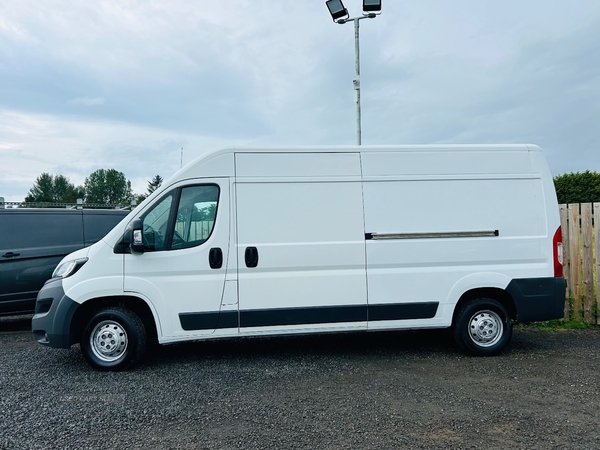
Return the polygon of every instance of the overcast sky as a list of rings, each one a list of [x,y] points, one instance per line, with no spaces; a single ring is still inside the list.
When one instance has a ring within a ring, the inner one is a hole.
[[[93,170],[115,168],[132,181],[134,192],[143,193],[154,174],[169,178],[180,166],[180,150],[184,147],[184,164],[211,149],[231,145],[355,144],[355,108],[352,85],[354,73],[354,36],[352,24],[333,24],[323,0],[228,0],[208,1],[170,0],[166,3],[152,0],[21,0],[0,2],[0,195],[11,201],[21,201],[42,172],[65,175],[78,186]],[[600,170],[600,1],[596,0],[383,0],[383,13],[377,19],[360,21],[363,144],[500,143],[534,143],[544,147],[553,175],[574,171]],[[352,15],[360,14],[361,0],[343,0]]]

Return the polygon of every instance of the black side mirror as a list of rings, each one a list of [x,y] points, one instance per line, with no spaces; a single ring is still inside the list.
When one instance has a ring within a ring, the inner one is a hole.
[[[132,228],[130,232],[131,233],[130,242],[132,252],[141,254],[144,253],[145,248],[144,244],[143,235],[143,223],[141,219],[135,219],[132,223]]]

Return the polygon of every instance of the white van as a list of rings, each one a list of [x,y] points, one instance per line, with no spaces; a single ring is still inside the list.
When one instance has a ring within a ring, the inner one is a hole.
[[[180,170],[98,243],[66,256],[39,294],[31,330],[39,343],[65,349],[78,342],[89,364],[101,370],[122,370],[139,359],[149,338],[162,344],[214,338],[302,333],[454,327],[455,340],[468,352],[479,355],[498,354],[511,339],[512,321],[525,322],[562,318],[565,298],[565,283],[562,273],[562,241],[557,201],[551,176],[541,149],[534,145],[447,145],[439,146],[232,148],[206,154]]]

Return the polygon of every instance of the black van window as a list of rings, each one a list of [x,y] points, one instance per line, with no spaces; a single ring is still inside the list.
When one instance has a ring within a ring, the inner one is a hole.
[[[81,213],[59,213],[50,211],[35,213],[19,213],[1,214],[0,219],[0,249],[12,249],[35,248],[76,245],[83,245],[83,239],[82,218]]]
[[[84,227],[85,245],[88,246],[100,240],[117,224],[126,216],[126,212],[100,212],[94,211],[90,213],[84,213],[83,218]]]

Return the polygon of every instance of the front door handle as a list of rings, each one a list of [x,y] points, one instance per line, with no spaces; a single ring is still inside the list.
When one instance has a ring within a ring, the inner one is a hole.
[[[256,247],[247,247],[245,251],[245,262],[247,267],[252,268],[257,267],[259,258],[258,253],[258,251]]]
[[[222,267],[223,261],[223,254],[221,249],[219,248],[211,248],[209,252],[209,264],[212,269],[219,269]]]
[[[11,258],[20,256],[20,253],[8,252],[4,254],[1,256],[4,258]]]

